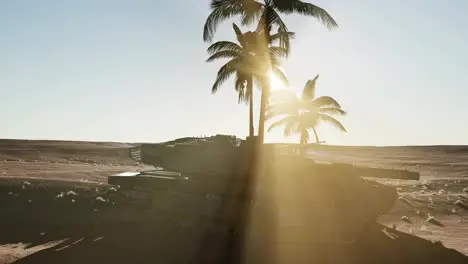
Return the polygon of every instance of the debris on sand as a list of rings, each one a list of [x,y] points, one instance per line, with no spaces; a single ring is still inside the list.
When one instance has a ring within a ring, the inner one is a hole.
[[[99,196],[97,197],[96,198],[97,201],[105,202],[107,201],[103,198]]]
[[[57,194],[55,198],[58,199],[60,199],[64,197],[64,193],[62,192],[58,194],[58,196]]]
[[[105,237],[98,237],[94,239],[93,242],[96,242],[104,238]]]
[[[411,206],[411,204],[408,200],[401,196],[397,199],[399,200],[405,204],[406,204],[410,206]]]
[[[427,219],[425,220],[430,223],[438,226],[443,227],[442,223],[433,216],[429,214]]]
[[[463,209],[468,210],[468,206],[464,204],[462,200],[458,199],[459,200],[456,200],[454,204],[458,206]]]
[[[401,219],[402,220],[407,223],[412,224],[412,222],[409,218],[408,216],[402,216]]]
[[[8,195],[13,195],[15,193],[11,192],[8,192]]]
[[[30,185],[31,183],[27,181],[25,181],[24,180],[23,185]]]
[[[41,232],[40,235],[40,236],[44,236],[46,233],[45,232]]]
[[[31,201],[33,200],[28,200],[29,203],[33,202]]]
[[[462,192],[467,193],[468,193],[468,188],[466,187],[462,189]]]
[[[75,203],[75,200],[73,199],[70,201],[73,203]]]
[[[72,190],[69,190],[66,194],[67,196],[71,195],[75,196],[78,194]]]
[[[95,208],[94,207],[93,211],[96,212],[99,210]]]
[[[117,191],[117,189],[113,187],[112,187],[108,190],[111,191]]]

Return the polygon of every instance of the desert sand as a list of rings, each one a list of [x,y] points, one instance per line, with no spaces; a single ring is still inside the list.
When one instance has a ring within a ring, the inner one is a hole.
[[[216,197],[202,197],[211,206],[204,207],[202,202],[195,199],[167,200],[161,197],[158,211],[148,209],[156,203],[147,190],[126,190],[107,184],[107,176],[111,173],[148,168],[129,158],[128,149],[132,145],[122,143],[0,140],[0,263],[116,263],[194,263],[205,238],[203,234],[207,228],[216,230],[212,220],[206,218],[213,212],[199,213],[210,209],[212,204],[220,203]],[[322,244],[310,249],[321,263],[416,263],[468,263],[468,164],[468,147],[340,147],[318,146],[308,152],[315,160],[326,162],[349,162],[357,165],[407,169],[419,171],[422,177],[421,181],[377,180],[397,188],[400,198],[391,211],[379,218],[380,223],[370,227],[354,245],[344,245]],[[222,251],[211,247],[212,252]],[[189,217],[195,214],[201,217]],[[180,197],[185,195],[181,190]]]

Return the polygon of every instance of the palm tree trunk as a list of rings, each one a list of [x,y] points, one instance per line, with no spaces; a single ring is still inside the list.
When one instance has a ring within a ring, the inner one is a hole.
[[[315,128],[316,127],[312,127],[312,129],[314,133],[315,139],[315,143],[319,143],[318,133],[317,132]]]
[[[253,82],[252,78],[249,78],[247,81],[247,91],[249,94],[249,137],[252,138],[254,137],[254,129],[253,118],[254,120],[253,111]]]
[[[262,144],[264,143],[264,139],[265,121],[265,114],[269,96],[270,87],[270,83],[268,79],[269,78],[265,78],[267,79],[265,84],[262,90],[261,96],[260,109],[259,126],[258,135],[259,139],[259,143]]]
[[[307,145],[308,141],[307,139],[308,137],[308,131],[306,130],[304,131],[302,131],[300,135],[300,155],[303,156],[305,155],[305,149]]]

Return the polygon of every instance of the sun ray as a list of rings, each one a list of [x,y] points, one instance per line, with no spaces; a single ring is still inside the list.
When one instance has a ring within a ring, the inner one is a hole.
[[[274,72],[270,71],[269,75],[270,85],[272,91],[286,89],[288,88],[286,84],[284,83],[282,79],[277,76]]]

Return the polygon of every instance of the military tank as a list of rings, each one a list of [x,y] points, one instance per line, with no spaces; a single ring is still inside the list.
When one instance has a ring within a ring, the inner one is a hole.
[[[295,155],[280,155],[272,145],[259,148],[254,144],[238,144],[228,141],[217,142],[201,140],[172,144],[141,144],[140,149],[141,162],[155,166],[158,170],[138,172],[134,177],[147,178],[144,184],[148,189],[152,186],[170,186],[175,189],[182,188],[190,192],[211,196],[222,197],[224,206],[228,203],[234,212],[226,213],[226,217],[241,215],[249,220],[236,221],[235,225],[245,230],[251,252],[265,252],[272,248],[272,243],[276,245],[292,243],[304,243],[310,240],[325,239],[351,244],[369,224],[375,222],[378,216],[390,210],[398,198],[396,190],[392,187],[381,184],[363,177],[387,178],[407,180],[419,180],[418,172],[390,169],[360,167],[349,164],[319,164],[310,159]],[[277,240],[268,238],[272,233],[273,229],[278,236]],[[109,177],[109,182],[114,181],[119,177],[114,175]],[[168,172],[172,175],[159,175]],[[127,177],[124,181],[129,181],[131,177]],[[265,243],[266,240],[276,242]]]

